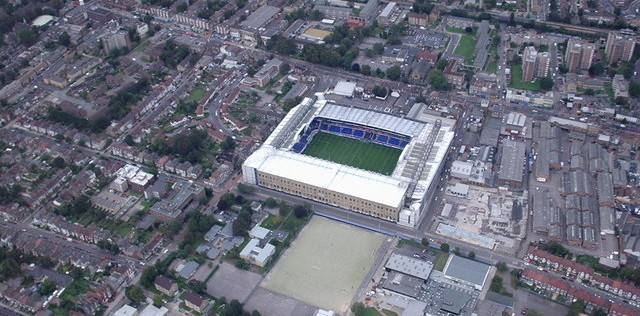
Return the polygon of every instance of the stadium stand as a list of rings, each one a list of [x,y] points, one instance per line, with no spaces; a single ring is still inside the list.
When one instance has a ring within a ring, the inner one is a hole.
[[[299,153],[303,152],[306,147],[311,141],[316,132],[320,131],[327,133],[382,145],[399,149],[403,149],[411,140],[410,136],[405,135],[367,126],[319,117],[315,117],[308,125],[298,140],[292,147],[292,151]]]

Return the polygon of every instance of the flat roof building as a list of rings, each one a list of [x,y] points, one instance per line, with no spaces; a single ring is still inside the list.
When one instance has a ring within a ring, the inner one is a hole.
[[[390,257],[385,265],[386,269],[392,270],[415,277],[426,281],[429,277],[433,268],[432,263],[424,260],[403,255],[395,253],[393,253]]]
[[[257,30],[265,26],[276,14],[280,12],[280,8],[272,6],[266,5],[261,6],[255,11],[248,16],[246,20],[241,23],[242,27],[253,30]]]
[[[517,186],[522,184],[524,174],[525,144],[524,142],[509,140],[505,140],[502,145],[502,152],[500,164],[500,168],[498,178],[499,181],[512,185]]]
[[[254,238],[250,240],[248,244],[245,247],[240,253],[240,257],[260,267],[264,267],[275,251],[275,246],[268,243],[262,243],[262,246],[260,240]]]
[[[444,268],[444,277],[467,285],[473,286],[476,290],[481,291],[486,281],[489,274],[489,269],[491,268],[489,265],[468,259],[451,254]]]

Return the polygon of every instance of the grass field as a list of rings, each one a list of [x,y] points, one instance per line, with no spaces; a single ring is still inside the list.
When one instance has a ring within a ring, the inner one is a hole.
[[[261,286],[273,291],[299,300],[315,306],[340,312],[346,311],[352,298],[372,266],[376,258],[376,250],[379,249],[384,239],[383,235],[320,217],[315,215],[265,278]]]
[[[495,60],[491,60],[487,65],[485,69],[486,72],[489,73],[496,73],[497,71],[497,61]]]
[[[542,90],[539,81],[537,80],[534,82],[523,82],[523,77],[522,64],[514,64],[511,69],[511,82],[508,86],[513,88],[525,90],[537,91]]]
[[[476,40],[472,37],[467,35],[462,35],[459,42],[453,53],[458,54],[464,56],[469,60],[472,62],[474,58],[473,54],[475,49],[476,44]]]
[[[402,150],[375,144],[321,132],[317,134],[303,152],[303,154],[327,160],[346,165],[387,175],[392,174]]]

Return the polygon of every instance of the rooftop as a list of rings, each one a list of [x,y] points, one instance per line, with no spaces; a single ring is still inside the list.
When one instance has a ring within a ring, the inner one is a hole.
[[[273,6],[265,5],[258,8],[258,9],[248,16],[246,20],[241,23],[241,26],[248,28],[257,29],[261,28],[279,12],[281,9]]]
[[[447,277],[467,282],[478,286],[479,287],[483,287],[489,272],[490,266],[486,264],[475,261],[454,255],[451,255],[445,267],[444,274]]]
[[[396,271],[415,277],[425,280],[430,276],[433,266],[430,262],[426,261],[420,259],[398,254],[397,253],[393,253],[386,263],[385,268]]]

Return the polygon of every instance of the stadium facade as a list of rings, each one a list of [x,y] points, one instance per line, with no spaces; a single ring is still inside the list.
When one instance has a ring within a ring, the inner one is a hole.
[[[436,186],[436,181],[454,135],[454,121],[422,114],[415,120],[369,110],[341,105],[325,100],[321,93],[311,98],[305,98],[299,105],[292,109],[275,129],[262,146],[246,159],[242,166],[243,182],[294,195],[413,227],[418,221],[426,201]],[[321,132],[332,134],[403,150],[391,175],[385,175],[301,154],[316,134]]]

